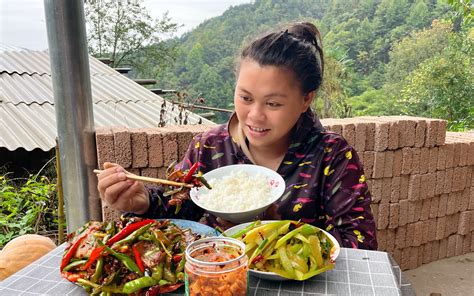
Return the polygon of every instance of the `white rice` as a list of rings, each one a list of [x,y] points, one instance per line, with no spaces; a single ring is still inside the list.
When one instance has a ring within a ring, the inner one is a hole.
[[[208,209],[223,212],[243,212],[259,208],[271,202],[272,201],[271,188],[269,181],[266,176],[260,173],[255,175],[251,175],[241,170],[235,170],[231,174],[221,178],[208,180],[212,188],[206,193],[202,193],[199,198],[199,203]]]

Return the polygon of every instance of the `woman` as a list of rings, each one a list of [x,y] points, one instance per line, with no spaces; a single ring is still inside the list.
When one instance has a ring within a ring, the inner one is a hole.
[[[199,170],[203,173],[222,166],[240,163],[258,164],[276,171],[285,179],[287,187],[282,198],[271,206],[260,219],[285,219],[300,220],[328,230],[344,247],[376,249],[375,226],[370,208],[371,198],[359,159],[353,148],[339,135],[325,130],[310,108],[313,99],[322,82],[324,66],[319,30],[311,23],[295,23],[286,30],[268,34],[252,42],[243,49],[236,71],[237,79],[234,98],[235,113],[227,123],[194,137],[180,166],[185,169],[199,161]],[[155,217],[177,217],[196,220],[213,225],[226,223],[204,212],[190,201],[186,201],[178,215],[174,216],[174,207],[167,208],[167,199],[163,197],[159,189],[147,189],[142,183],[126,179],[121,167],[107,163],[105,172],[99,175],[99,189],[101,196],[111,207],[141,215]]]

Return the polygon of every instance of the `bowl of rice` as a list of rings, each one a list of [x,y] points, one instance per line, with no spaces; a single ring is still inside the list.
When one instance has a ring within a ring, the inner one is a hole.
[[[252,221],[260,214],[264,212],[269,206],[281,197],[285,189],[285,181],[277,172],[262,166],[246,164],[238,164],[221,167],[211,171],[203,175],[212,187],[212,189],[207,189],[206,187],[192,188],[190,192],[191,199],[194,203],[208,212],[222,219],[235,223],[242,223]]]

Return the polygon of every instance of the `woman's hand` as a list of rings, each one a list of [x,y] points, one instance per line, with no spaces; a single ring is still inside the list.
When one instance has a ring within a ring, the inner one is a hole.
[[[124,168],[117,164],[106,162],[104,164],[104,170],[98,176],[98,188],[101,199],[105,201],[107,205],[114,209],[126,212],[130,212],[138,214],[143,214],[148,210],[149,202],[148,192],[142,182],[131,180],[126,178],[125,172]]]

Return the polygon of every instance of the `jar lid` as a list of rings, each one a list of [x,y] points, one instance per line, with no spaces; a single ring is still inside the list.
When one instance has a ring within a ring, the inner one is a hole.
[[[207,266],[226,265],[240,260],[245,256],[245,245],[243,242],[233,238],[225,237],[210,237],[202,239],[193,242],[187,247],[185,252],[186,260],[194,264],[202,265]],[[211,247],[214,249],[221,246],[228,246],[238,250],[239,254],[240,255],[235,258],[228,260],[216,262],[205,261],[194,258],[191,254],[202,249]]]

